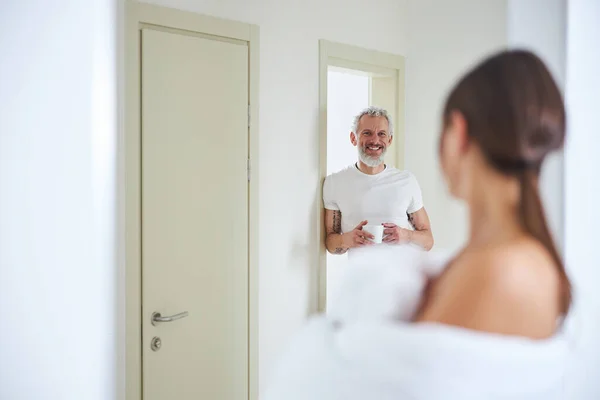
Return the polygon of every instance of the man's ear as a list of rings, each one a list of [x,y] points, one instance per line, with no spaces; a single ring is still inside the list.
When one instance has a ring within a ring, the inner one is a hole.
[[[350,132],[350,140],[353,145],[353,146],[357,146],[358,142],[357,143],[357,138],[354,132]]]

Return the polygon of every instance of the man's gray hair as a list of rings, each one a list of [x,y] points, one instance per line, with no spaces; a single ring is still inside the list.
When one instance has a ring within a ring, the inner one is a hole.
[[[386,110],[380,107],[374,106],[369,106],[363,110],[357,115],[355,117],[353,121],[352,130],[358,136],[358,126],[361,118],[366,115],[374,117],[385,117],[388,122],[389,128],[389,132],[390,137],[393,136],[393,124],[390,116]]]

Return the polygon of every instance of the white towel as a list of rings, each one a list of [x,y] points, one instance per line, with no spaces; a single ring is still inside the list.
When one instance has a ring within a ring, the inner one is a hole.
[[[568,344],[559,334],[551,339],[538,341],[480,333],[437,324],[418,324],[402,322],[382,322],[364,321],[339,323],[326,316],[313,318],[291,344],[278,365],[260,400],[403,400],[414,399],[433,400],[498,399],[515,400],[565,400],[564,375],[569,351]]]
[[[292,342],[276,367],[261,400],[403,400],[411,399],[478,400],[565,400],[564,380],[571,349],[564,333],[559,331],[552,339],[537,341],[522,338],[484,333],[438,324],[409,322],[419,303],[427,277],[437,274],[444,269],[448,257],[416,252],[405,248],[373,247],[350,256],[347,274],[339,296],[325,315],[313,318]]]
[[[446,253],[431,253],[425,252],[414,246],[383,245],[354,249],[349,253],[348,262],[342,274],[340,289],[337,296],[329,302],[327,312],[332,318],[340,321],[357,320],[376,320],[395,319],[405,321],[411,320],[420,303],[427,280],[439,274],[444,268],[449,258]]]

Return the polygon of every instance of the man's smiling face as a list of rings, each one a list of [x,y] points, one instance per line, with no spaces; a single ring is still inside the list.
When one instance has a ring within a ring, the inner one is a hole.
[[[386,118],[382,116],[375,116],[363,115],[359,122],[357,132],[351,135],[352,144],[358,147],[359,157],[362,162],[368,166],[373,167],[380,165],[384,162],[384,157],[388,147],[392,141],[392,137],[389,132],[389,124]]]

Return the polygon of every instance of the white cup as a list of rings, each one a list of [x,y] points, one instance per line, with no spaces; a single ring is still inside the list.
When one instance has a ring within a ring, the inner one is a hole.
[[[367,232],[373,235],[375,237],[374,238],[370,240],[374,243],[378,244],[382,243],[384,229],[384,225],[364,225],[362,229]]]

